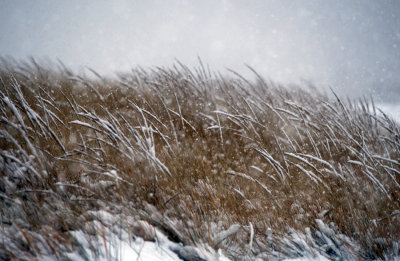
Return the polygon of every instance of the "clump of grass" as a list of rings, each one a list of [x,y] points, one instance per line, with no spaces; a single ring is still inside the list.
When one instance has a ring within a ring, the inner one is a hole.
[[[122,213],[142,219],[164,231],[172,240],[188,245],[204,243],[223,249],[233,258],[301,255],[307,249],[320,249],[327,245],[323,251],[347,258],[377,259],[398,255],[400,192],[400,126],[388,117],[377,112],[372,100],[345,101],[334,94],[333,98],[302,89],[289,89],[266,82],[257,73],[254,81],[247,80],[236,73],[231,77],[216,75],[203,67],[192,70],[181,64],[173,68],[137,69],[113,78],[79,76],[65,68],[51,69],[37,64],[3,61],[0,70],[0,189],[2,237],[10,239],[0,254],[4,258],[12,258],[22,249],[27,256],[38,256],[42,248],[34,245],[49,243],[50,251],[58,255],[75,248],[69,232],[83,228],[89,218],[85,212],[106,208],[113,213]],[[304,233],[306,245],[299,244],[297,232]],[[34,231],[45,234],[40,240],[34,239]],[[347,253],[340,249],[341,244],[347,247]],[[20,230],[15,236],[9,231]]]

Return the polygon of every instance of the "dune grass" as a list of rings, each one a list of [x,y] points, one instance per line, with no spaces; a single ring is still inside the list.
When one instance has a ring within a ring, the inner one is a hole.
[[[389,258],[399,254],[400,222],[400,128],[398,124],[378,111],[371,100],[349,101],[334,95],[327,97],[312,89],[278,86],[266,81],[255,72],[255,80],[248,80],[234,73],[229,77],[216,74],[201,66],[192,70],[179,63],[173,68],[137,69],[106,79],[94,72],[92,77],[78,75],[61,66],[54,68],[39,65],[34,62],[20,63],[3,60],[0,69],[0,195],[3,246],[0,255],[2,259],[15,258],[23,253],[28,257],[39,256],[44,247],[37,246],[49,244],[48,251],[59,257],[76,247],[69,232],[82,229],[91,217],[89,211],[104,209],[116,215],[122,214],[146,221],[165,232],[173,241],[188,245],[203,243],[222,249],[233,259],[261,257],[265,254],[285,257],[294,256],[305,247],[294,244],[293,230],[309,235],[305,240],[311,249],[321,247],[326,228],[350,239],[352,243],[342,240],[355,259]],[[332,238],[333,246],[325,252],[340,249]]]

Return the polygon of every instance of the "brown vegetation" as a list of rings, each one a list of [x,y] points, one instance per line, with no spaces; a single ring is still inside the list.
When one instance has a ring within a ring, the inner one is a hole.
[[[18,247],[36,256],[33,231],[46,231],[38,242],[47,242],[56,254],[74,247],[67,232],[83,227],[87,211],[105,208],[114,213],[124,213],[146,221],[160,228],[174,240],[191,246],[201,242],[225,249],[230,257],[249,255],[248,245],[250,230],[254,229],[254,242],[250,255],[255,256],[263,252],[286,251],[283,239],[293,230],[315,233],[321,229],[315,220],[321,220],[339,233],[348,236],[362,248],[353,250],[362,258],[382,258],[390,253],[400,237],[400,182],[400,136],[399,125],[377,111],[372,101],[352,102],[317,94],[315,90],[288,89],[268,83],[256,74],[256,80],[250,82],[238,75],[227,77],[214,75],[203,67],[191,70],[182,65],[169,69],[137,70],[111,78],[78,76],[64,68],[50,69],[33,63],[19,64],[3,61],[0,70],[0,184],[1,220],[4,226],[16,225],[27,242],[6,247],[0,255],[11,258]],[[233,224],[240,224],[244,229],[222,242],[214,242],[215,227],[227,229]],[[152,218],[150,204],[166,219],[174,221],[175,228]]]

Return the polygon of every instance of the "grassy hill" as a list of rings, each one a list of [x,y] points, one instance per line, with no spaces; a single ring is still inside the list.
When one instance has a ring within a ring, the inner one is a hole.
[[[210,72],[203,65],[191,70],[180,63],[171,68],[136,69],[118,76],[105,78],[95,73],[90,77],[78,75],[63,67],[53,68],[38,65],[34,62],[22,63],[3,61],[0,67],[0,219],[0,259],[29,259],[45,255],[60,259],[75,251],[85,256],[72,232],[82,231],[88,238],[103,234],[93,225],[96,220],[109,229],[112,225],[92,213],[104,211],[118,218],[118,227],[131,232],[130,237],[153,241],[157,240],[141,223],[158,229],[172,241],[184,246],[206,245],[234,260],[284,258],[321,255],[333,259],[391,259],[399,255],[400,219],[400,128],[397,123],[377,112],[372,101],[366,100],[355,102],[323,96],[311,88],[287,88],[268,83],[255,72],[256,80],[250,81],[234,73],[229,77]]]

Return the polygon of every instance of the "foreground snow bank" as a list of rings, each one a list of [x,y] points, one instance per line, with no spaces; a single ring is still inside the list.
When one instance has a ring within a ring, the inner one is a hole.
[[[82,247],[79,252],[74,252],[69,254],[68,257],[73,260],[84,260],[87,258],[91,260],[146,260],[151,261],[156,260],[160,260],[170,261],[179,260],[179,258],[169,247],[171,243],[160,234],[158,235],[160,239],[159,242],[155,242],[145,241],[141,238],[137,238],[130,242],[126,239],[122,239],[115,235],[108,235],[103,241],[99,240],[94,244],[88,242],[87,237],[82,231],[72,233],[77,241]],[[82,258],[82,253],[86,254]],[[94,248],[98,251],[93,251]],[[123,234],[126,234],[125,230]]]
[[[74,245],[77,246],[75,251],[67,254],[67,258],[71,260],[132,260],[155,261],[201,260],[220,261],[228,261],[229,259],[223,254],[221,250],[217,251],[206,245],[199,245],[195,247],[189,246],[184,246],[181,244],[173,242],[158,229],[154,227],[145,221],[140,220],[135,222],[135,226],[141,229],[145,237],[152,241],[147,241],[135,234],[130,233],[117,225],[111,226],[109,224],[118,224],[121,218],[104,211],[92,212],[92,215],[96,215],[100,218],[92,222],[85,229],[86,233],[82,230],[69,232],[73,238]],[[51,256],[46,258],[51,260]]]
[[[221,249],[216,252],[207,246],[199,247],[186,247],[171,241],[156,228],[156,236],[157,240],[154,242],[150,241],[146,241],[139,237],[134,240],[129,240],[128,235],[126,231],[121,231],[119,236],[113,234],[108,231],[109,235],[102,239],[99,239],[89,242],[86,235],[82,231],[72,232],[73,236],[81,246],[80,250],[68,254],[67,257],[72,260],[98,260],[102,261],[111,260],[117,260],[126,261],[130,260],[153,261],[175,261],[188,260],[201,261],[205,260],[214,261],[227,261],[231,260],[224,255]],[[326,261],[330,259],[318,254],[313,254],[291,259],[286,259],[270,256],[271,260],[304,261],[308,260],[317,261]],[[254,259],[261,261],[262,257]]]
[[[170,261],[187,260],[204,261],[227,261],[231,260],[225,255],[221,249],[216,250],[208,245],[199,243],[195,246],[185,246],[181,243],[176,243],[172,241],[157,228],[142,220],[132,222],[132,233],[119,226],[122,216],[114,215],[106,211],[100,211],[91,211],[90,215],[95,216],[95,220],[88,222],[83,229],[70,232],[74,251],[64,253],[66,258],[70,260],[131,260],[154,261]],[[294,261],[313,260],[356,260],[356,256],[345,245],[356,251],[359,247],[343,235],[337,234],[321,220],[315,220],[318,226],[317,239],[312,236],[310,231],[306,228],[306,234],[292,230],[290,236],[282,240],[280,253],[274,251],[253,256],[250,251],[245,260],[290,260]],[[215,235],[222,242],[229,236],[223,236],[238,225],[233,225],[232,227]],[[55,260],[54,256],[41,256],[41,260]],[[235,252],[234,249],[228,249],[231,255]],[[123,220],[130,219],[124,216]],[[139,227],[141,233],[137,233]]]
[[[180,243],[176,243],[172,241],[157,228],[142,220],[136,221],[132,228],[133,233],[126,230],[119,226],[121,217],[102,210],[100,211],[94,211],[90,214],[98,219],[87,223],[85,227],[79,230],[69,232],[72,238],[73,251],[62,254],[63,258],[76,261],[93,260],[105,261],[112,260],[119,260],[124,261],[128,260],[157,261],[178,261],[182,260],[193,261],[227,261],[231,260],[225,255],[221,249],[216,250],[208,245],[204,244],[199,244],[195,246],[185,246]],[[321,242],[317,245],[309,242],[314,241],[309,235],[292,231],[291,236],[282,241],[283,253],[273,252],[268,254],[266,253],[255,256],[250,254],[243,260],[289,260],[293,261],[316,260],[348,260],[355,260],[353,255],[340,247],[344,241],[353,248],[358,247],[352,244],[348,238],[342,238],[343,242],[339,242],[332,230],[321,221],[318,221]],[[43,254],[47,251],[43,250],[39,260],[58,260],[56,256],[49,254]],[[222,235],[227,233],[227,230],[220,233],[216,233],[215,237],[219,237],[222,241],[227,238]],[[140,237],[135,232],[135,226],[142,230]],[[327,255],[327,251],[333,253],[333,255]],[[233,248],[227,251],[233,250],[232,254],[235,252]],[[295,256],[295,258],[288,258],[291,256]]]

